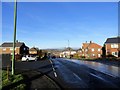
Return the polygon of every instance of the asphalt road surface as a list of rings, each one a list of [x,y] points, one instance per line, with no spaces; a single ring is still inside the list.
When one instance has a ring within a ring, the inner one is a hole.
[[[100,88],[113,88],[120,89],[119,82],[120,84],[119,70],[119,66],[118,68],[114,68],[115,71],[119,71],[118,72],[117,74],[113,74],[115,73],[111,71],[113,69],[109,69],[109,70],[104,67],[106,65],[102,65],[97,62],[93,64],[96,65],[96,64],[98,65],[96,66],[93,66],[93,65],[86,62],[82,62],[77,60],[76,61],[74,60],[59,58],[58,58],[50,60],[52,61],[51,63],[49,60],[45,61],[25,62],[17,62],[16,64],[16,68],[19,69],[32,69],[30,70],[36,69],[44,74],[48,75],[51,78],[63,89],[70,88],[74,89],[79,88],[93,89]],[[106,71],[104,70],[109,71],[110,72],[104,72]],[[101,67],[99,68],[96,67],[98,66],[98,67]],[[56,73],[57,75],[54,74]],[[115,70],[116,69],[118,70]]]

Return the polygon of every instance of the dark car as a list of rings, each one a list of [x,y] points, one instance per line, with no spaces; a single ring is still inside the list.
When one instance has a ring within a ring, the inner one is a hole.
[[[52,56],[52,59],[55,59],[56,57],[57,56]]]

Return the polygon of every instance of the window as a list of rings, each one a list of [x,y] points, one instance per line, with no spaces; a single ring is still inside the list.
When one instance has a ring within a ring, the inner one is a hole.
[[[95,54],[92,54],[92,56],[95,56]]]
[[[89,49],[86,49],[86,53],[88,50]]]
[[[111,44],[111,48],[118,48],[118,44]]]
[[[118,52],[115,52],[115,55],[118,55]]]
[[[10,48],[11,52],[13,49],[14,48]]]
[[[92,48],[92,51],[94,51],[94,48]]]
[[[27,48],[24,48],[24,52],[26,49]]]
[[[98,54],[98,57],[101,57],[101,54]]]
[[[6,51],[6,48],[3,48],[3,51]]]
[[[118,57],[118,52],[112,52],[112,56],[113,55],[117,57]]]
[[[98,49],[99,52],[101,49]]]
[[[115,52],[112,52],[112,55],[115,55]]]

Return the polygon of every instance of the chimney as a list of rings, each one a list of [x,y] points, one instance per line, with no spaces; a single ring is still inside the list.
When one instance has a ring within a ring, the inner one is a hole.
[[[16,40],[16,43],[18,43],[18,40]]]
[[[89,42],[92,43],[92,41]]]

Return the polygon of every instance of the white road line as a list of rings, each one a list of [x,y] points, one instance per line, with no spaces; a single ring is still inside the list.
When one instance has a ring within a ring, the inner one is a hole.
[[[79,77],[77,77],[79,76],[74,73],[73,74],[80,80],[83,80]]]
[[[54,74],[56,78],[57,76],[56,72],[55,71]]]
[[[49,60],[52,66],[53,72],[55,77],[57,77],[57,74],[53,65],[53,62],[50,60]]]

